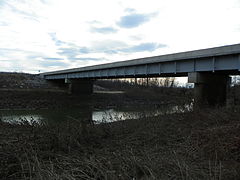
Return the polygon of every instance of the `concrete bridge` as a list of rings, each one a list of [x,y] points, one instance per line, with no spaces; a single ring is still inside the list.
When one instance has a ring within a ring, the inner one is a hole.
[[[173,77],[188,76],[188,82],[195,84],[195,100],[198,104],[223,105],[226,101],[226,96],[229,83],[230,80],[229,75],[235,75],[240,74],[240,44],[234,44],[236,45],[231,45],[199,50],[177,53],[165,55],[149,57],[125,61],[92,66],[70,69],[44,73],[41,74],[45,79],[50,80],[59,85],[69,84],[69,90],[73,93],[93,93],[93,81],[97,79],[125,78],[152,77],[166,77],[168,76]]]

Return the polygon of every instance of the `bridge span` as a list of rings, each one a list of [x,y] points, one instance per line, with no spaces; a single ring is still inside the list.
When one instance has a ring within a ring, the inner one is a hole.
[[[43,73],[41,74],[46,80],[50,80],[60,85],[60,84],[69,83],[69,90],[73,93],[92,93],[93,85],[93,81],[97,79],[128,78],[149,77],[163,77],[172,76],[170,77],[188,76],[188,82],[195,84],[195,101],[199,104],[207,104],[211,105],[224,104],[226,101],[226,96],[229,83],[229,75],[233,75],[240,74],[240,44],[231,45],[218,47],[198,50],[164,55],[142,58],[99,65],[76,68]]]

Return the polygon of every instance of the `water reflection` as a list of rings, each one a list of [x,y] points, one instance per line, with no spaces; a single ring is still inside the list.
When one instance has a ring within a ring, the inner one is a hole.
[[[140,117],[140,116],[139,112],[135,111],[124,111],[112,109],[107,109],[109,110],[101,111],[93,111],[92,116],[93,121],[97,123],[104,122],[111,122],[123,120],[130,119],[136,119]]]
[[[67,120],[72,120],[87,121],[96,123],[107,122],[111,122],[129,119],[136,119],[146,117],[158,116],[164,114],[170,114],[174,113],[190,111],[192,109],[192,105],[185,105],[183,106],[163,106],[156,108],[142,108],[144,109],[138,108],[116,109],[101,109],[99,110],[88,107],[84,107],[72,109],[61,109],[51,110],[47,109],[41,110],[0,110],[0,120],[4,122],[17,123],[22,123],[27,122],[31,124],[34,123],[39,123],[37,124],[45,123],[52,124],[65,122]]]
[[[40,124],[43,121],[43,117],[41,115],[37,115],[29,114],[31,115],[24,114],[18,115],[14,114],[13,116],[11,113],[11,115],[7,113],[6,115],[6,113],[2,113],[1,117],[0,118],[3,122],[7,122],[15,124],[18,123],[22,123],[27,122],[31,124],[36,123]]]

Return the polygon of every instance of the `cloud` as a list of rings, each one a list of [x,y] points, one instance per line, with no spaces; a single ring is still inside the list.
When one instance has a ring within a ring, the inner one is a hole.
[[[112,27],[102,27],[98,28],[96,27],[92,27],[91,30],[91,32],[95,33],[108,34],[112,33],[116,33],[118,30]]]
[[[156,13],[146,14],[133,13],[133,14],[128,15],[121,17],[120,21],[117,22],[117,25],[123,28],[134,28],[139,26],[149,21],[151,21],[149,20],[157,15]]]
[[[24,56],[24,60],[29,60],[29,61],[38,59],[44,57],[45,57],[47,56],[43,54],[45,53],[40,52],[27,50],[16,48],[0,48],[0,57],[8,57],[6,58],[11,60],[14,56],[15,59],[19,59],[19,60],[23,58]]]
[[[40,64],[42,66],[47,68],[48,67],[66,67],[66,68],[70,65],[64,62],[54,61],[40,61],[39,65]]]
[[[126,47],[128,46],[125,42],[117,40],[106,39],[108,40],[98,41],[93,41],[92,44],[91,48],[93,52],[102,52],[110,50],[112,51],[113,50]]]
[[[1,0],[0,3],[0,7],[2,7],[6,5],[6,1]]]
[[[90,50],[86,47],[70,47],[66,48],[59,48],[59,52],[56,52],[60,55],[66,56],[67,58],[72,59],[73,59],[80,54],[86,54],[90,53]]]
[[[95,20],[90,20],[92,21],[87,21],[87,23],[93,25],[93,24],[98,25],[103,24],[99,21]]]
[[[143,39],[143,35],[134,35],[129,37],[130,39],[135,41],[139,41]]]
[[[28,51],[27,51],[16,48],[0,48],[0,55],[3,56],[7,56],[17,52],[19,53],[19,52],[23,54],[30,53],[32,52]]]
[[[122,52],[130,53],[141,52],[147,51],[150,52],[154,51],[159,48],[164,48],[168,46],[164,44],[152,43],[143,43],[138,45],[137,45],[129,47],[129,48],[120,49],[119,51]]]
[[[132,13],[136,11],[135,9],[131,8],[127,8],[126,7],[125,12]]]
[[[46,60],[51,60],[55,61],[59,60],[63,60],[63,58],[50,58],[46,57],[48,58],[42,58]]]
[[[17,15],[21,16],[25,19],[27,19],[39,22],[39,17],[34,11],[29,9],[30,8],[26,9],[21,10],[23,9],[22,8],[18,8],[23,6],[19,6],[19,7],[16,4],[12,5],[10,1],[10,3],[5,1],[4,3],[0,4],[0,6],[1,6],[11,11]],[[26,1],[25,3],[24,0],[22,4],[26,5]],[[14,0],[13,3],[16,3],[17,1],[15,2]]]
[[[40,0],[41,3],[46,4],[48,3],[47,0]]]
[[[112,54],[116,54],[118,53],[117,49],[126,47],[129,46],[125,43],[121,41],[111,40],[104,40],[102,41],[94,41],[92,42],[90,47],[80,47],[76,45],[72,44],[73,45],[67,44],[70,45],[70,46],[66,48],[59,48],[58,54],[61,55],[65,56],[70,59],[76,59],[77,56],[82,54],[99,53]]]
[[[27,59],[34,60],[38,59],[42,59],[41,55],[33,54],[35,55],[29,55],[28,54]]]
[[[57,38],[56,33],[48,33],[51,38],[55,43],[56,46],[60,46],[68,43],[65,43],[67,42],[62,41]]]
[[[121,41],[117,41],[105,40],[105,41],[94,42],[94,46],[92,46],[92,51],[95,52],[100,53],[104,52],[106,54],[118,54],[123,52],[124,53],[131,53],[142,52],[146,52],[146,51],[150,52],[154,51],[159,48],[164,48],[168,46],[164,44],[162,44],[151,42],[147,42],[137,45],[129,45]]]
[[[104,58],[95,58],[87,57],[84,57],[80,58],[74,58],[70,60],[73,60],[78,61],[76,60],[85,61],[101,61],[106,59]]]
[[[105,50],[104,53],[107,54],[118,54],[119,51],[116,49],[117,50],[112,49],[110,50]]]
[[[108,54],[108,55],[124,53],[129,53],[146,52],[150,52],[154,51],[159,48],[164,48],[168,45],[151,42],[148,42],[137,45],[129,45],[121,41],[107,40],[103,40],[105,41],[96,41],[92,43],[92,46],[88,47],[77,47],[77,46],[65,48],[59,48],[60,51],[57,53],[60,55],[66,56],[68,59],[73,60],[88,60],[97,61],[102,59],[104,58],[89,58],[91,57],[83,58],[76,57],[82,54],[101,53]]]
[[[9,24],[3,21],[1,23],[0,21],[0,26],[8,26]]]

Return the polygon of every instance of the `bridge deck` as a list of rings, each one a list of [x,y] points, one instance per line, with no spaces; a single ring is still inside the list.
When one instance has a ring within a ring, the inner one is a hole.
[[[144,58],[118,62],[99,65],[57,71],[42,73],[45,79],[54,79],[77,78],[91,79],[108,78],[138,77],[149,76],[147,77],[156,76],[179,76],[186,75],[190,72],[201,72],[205,71],[207,72],[211,71],[212,72],[219,71],[231,73],[238,73],[240,69],[240,44],[231,45],[199,50],[178,53]]]

